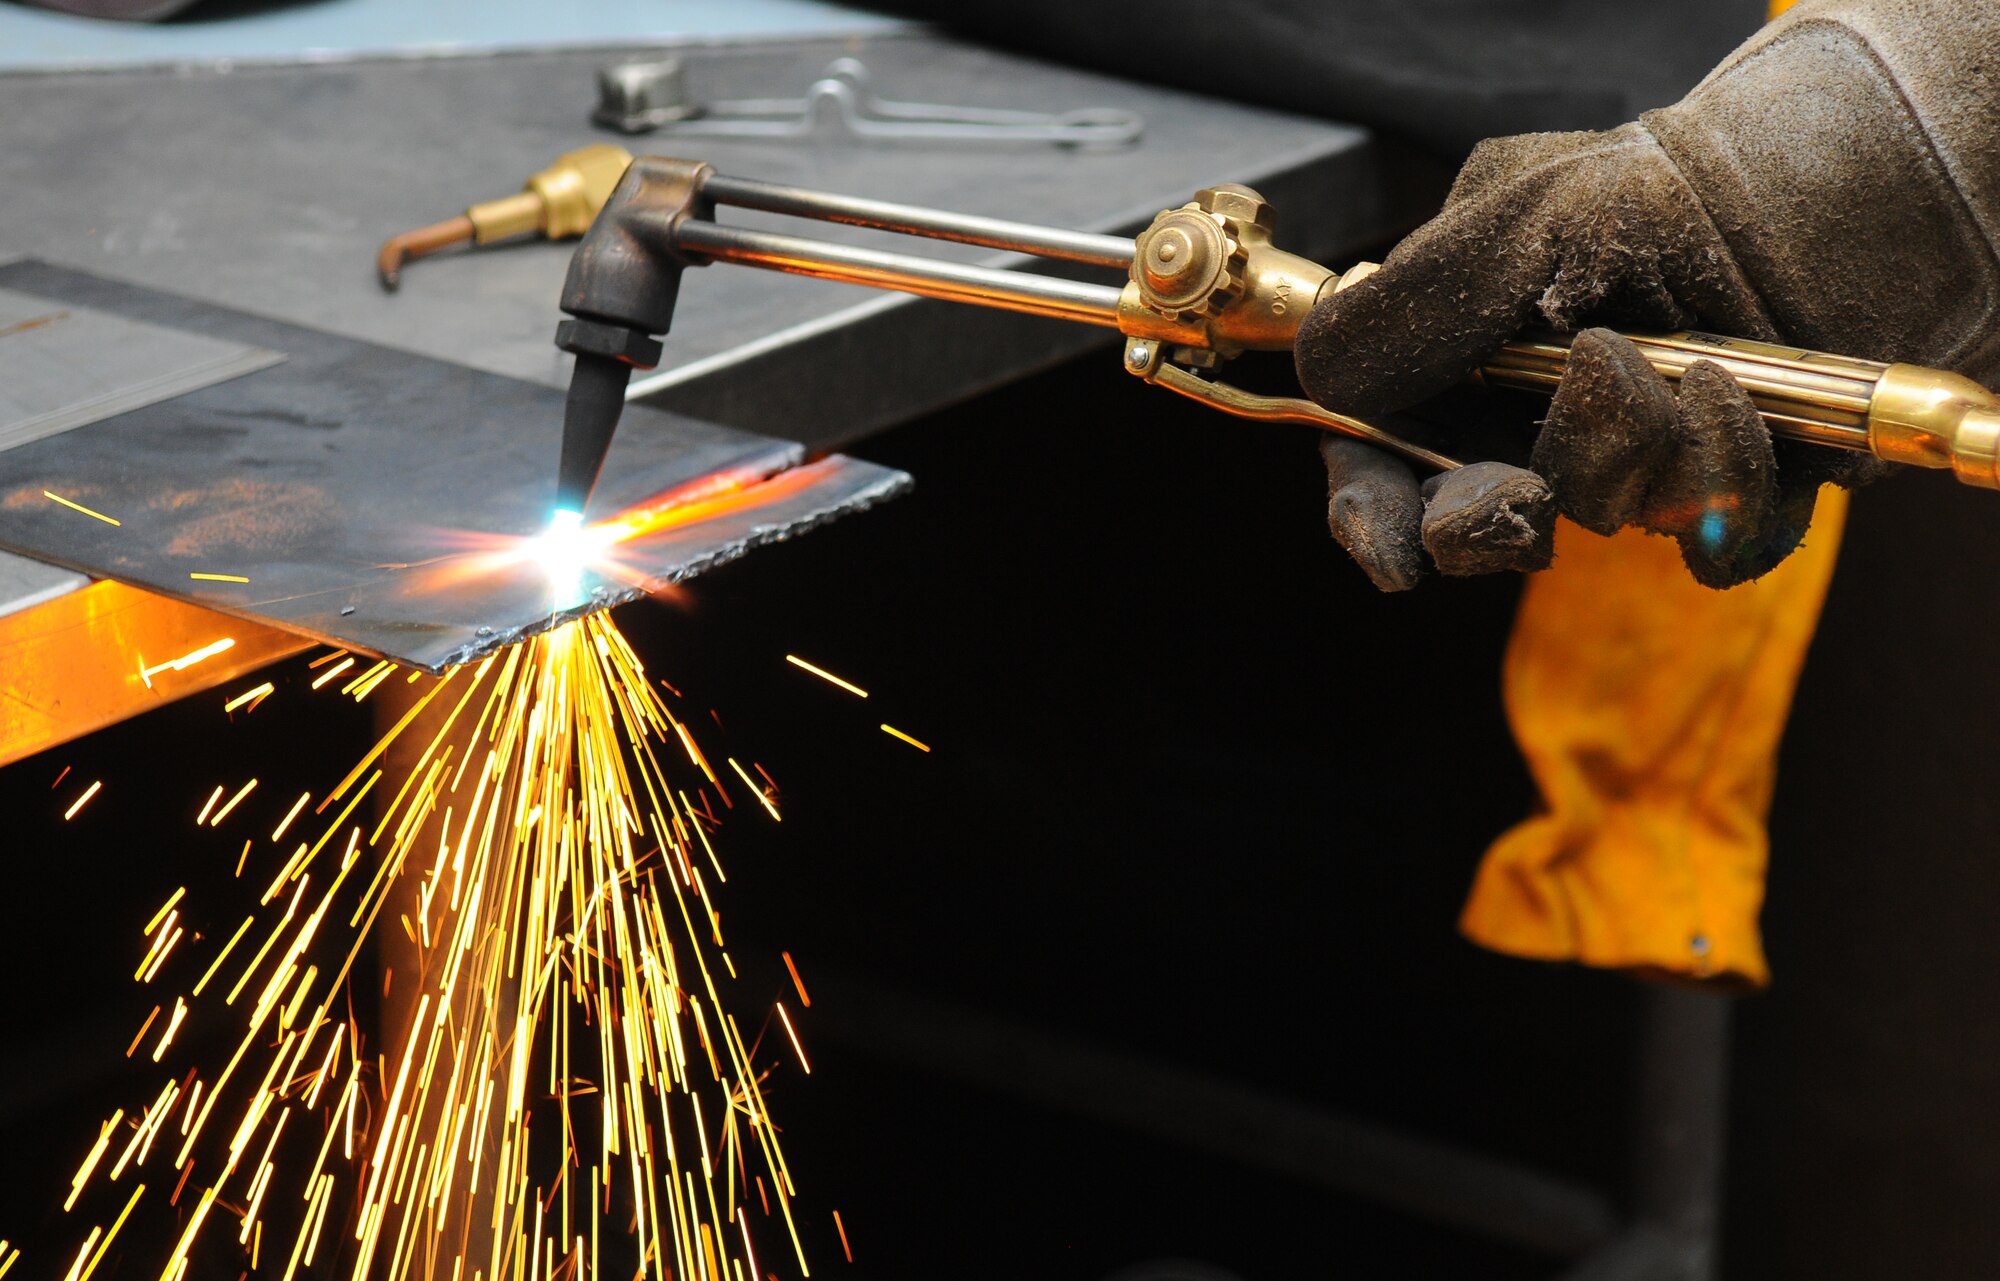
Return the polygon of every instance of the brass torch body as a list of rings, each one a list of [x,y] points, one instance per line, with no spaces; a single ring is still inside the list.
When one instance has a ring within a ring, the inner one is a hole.
[[[1692,363],[1704,359],[1721,367],[1745,388],[1768,426],[1779,436],[1870,453],[1887,461],[1931,469],[1950,469],[1960,482],[1979,488],[2000,489],[2000,396],[1968,378],[1937,369],[1902,363],[1885,363],[1691,331],[1665,333],[1635,332],[1626,334],[1661,375],[1676,384]],[[1484,384],[1553,394],[1566,368],[1571,340],[1564,335],[1530,333],[1508,343],[1476,375]],[[1376,264],[1360,264],[1325,285],[1335,291],[1371,274]]]
[[[1892,462],[1933,469],[1950,469],[1963,484],[2000,490],[2000,397],[1961,375],[1910,364],[1888,364],[1696,332],[1627,334],[1655,369],[1675,383],[1697,359],[1714,362],[1742,384],[1774,433],[1785,437],[1870,453]],[[1552,335],[1531,335],[1511,343],[1481,368],[1480,379],[1487,384],[1553,393],[1567,363],[1569,339]]]

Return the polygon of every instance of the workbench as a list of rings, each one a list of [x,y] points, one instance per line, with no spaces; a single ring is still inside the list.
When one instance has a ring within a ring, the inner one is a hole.
[[[365,48],[299,60],[255,59],[256,49],[169,64],[70,69],[19,68],[0,76],[0,112],[10,144],[0,155],[0,189],[9,192],[0,262],[26,257],[548,387],[566,385],[569,359],[550,342],[570,245],[542,241],[488,247],[412,263],[399,294],[385,293],[373,275],[373,250],[390,235],[506,193],[560,152],[590,141],[624,141],[639,151],[695,153],[728,173],[1085,230],[1129,233],[1200,187],[1225,180],[1256,184],[1282,212],[1280,235],[1299,252],[1336,262],[1409,219],[1388,195],[1377,147],[1364,130],[1128,83],[983,50],[871,16],[815,6],[771,20],[755,40],[643,41],[681,54],[694,92],[703,99],[796,95],[836,56],[863,58],[881,92],[896,98],[1031,109],[1116,106],[1144,116],[1144,139],[1129,147],[819,145],[750,140],[618,139],[589,124],[596,71],[634,48],[432,48],[436,56],[392,56]],[[663,364],[635,381],[633,395],[688,417],[828,451],[1112,341],[1102,331],[847,286],[724,269],[689,273]],[[154,705],[234,678],[307,642],[239,627],[234,651],[147,685],[127,668],[136,642],[162,653],[204,631],[199,608],[0,552],[0,652],[13,696],[0,716],[0,760],[12,759]],[[1020,259],[970,247],[940,245],[939,256],[1003,267]],[[878,233],[839,227],[828,237],[870,243]],[[785,25],[841,34],[787,39]],[[186,32],[169,30],[176,56],[188,57]]]

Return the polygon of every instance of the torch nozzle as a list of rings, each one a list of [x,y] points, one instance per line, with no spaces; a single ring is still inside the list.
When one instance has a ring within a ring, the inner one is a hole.
[[[631,364],[600,355],[578,354],[565,409],[555,508],[559,511],[584,512],[613,439],[624,405],[624,395],[632,370]]]

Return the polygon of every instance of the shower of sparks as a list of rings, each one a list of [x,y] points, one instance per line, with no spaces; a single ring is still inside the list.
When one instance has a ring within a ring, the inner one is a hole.
[[[172,1249],[158,1264],[160,1281],[205,1276],[228,1251],[255,1271],[270,1227],[273,1278],[342,1275],[357,1281],[637,1281],[764,1281],[791,1267],[810,1277],[794,1207],[799,1194],[766,1102],[769,1079],[782,1060],[745,1039],[724,995],[733,976],[714,890],[726,877],[708,832],[728,800],[714,768],[610,619],[597,614],[435,678],[375,746],[308,812],[312,791],[271,805],[256,829],[285,807],[261,854],[230,855],[262,890],[262,906],[231,933],[208,930],[178,889],[149,921],[139,978],[198,982],[153,1007],[127,1053],[163,1073],[101,1126],[70,1182],[65,1210],[99,1185],[165,1161]],[[371,1054],[348,1006],[353,968],[378,925],[406,929],[421,951],[413,977],[392,973],[408,1028]],[[182,1029],[230,1020],[238,1038],[226,1065],[179,1063]],[[107,1228],[89,1227],[64,1281],[85,1281],[140,1201],[142,1183]],[[259,808],[253,779],[222,804],[219,785],[196,821],[216,827],[240,804]],[[344,687],[361,700],[394,668],[378,664]],[[771,1002],[803,1069],[810,1070],[788,1011]],[[774,819],[771,792],[725,757]],[[354,666],[345,655],[315,685]]]
[[[912,737],[906,733],[887,724],[882,724],[878,727],[884,732],[924,752],[928,753],[932,750],[930,746]]]
[[[794,655],[786,654],[786,661],[818,677],[863,699],[868,697],[867,691],[821,668]]]
[[[189,576],[191,580],[201,581],[246,584],[250,581],[248,577],[239,575],[203,572],[191,572]]]
[[[63,506],[114,526],[123,526],[121,521],[44,489],[43,496]]]

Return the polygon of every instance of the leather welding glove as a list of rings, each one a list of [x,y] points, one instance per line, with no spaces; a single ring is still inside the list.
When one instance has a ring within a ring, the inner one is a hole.
[[[1524,327],[1577,331],[1593,325],[1694,328],[1867,358],[1937,365],[1988,381],[2000,372],[2000,0],[1806,0],[1754,36],[1680,102],[1609,132],[1529,135],[1487,141],[1470,155],[1440,215],[1399,244],[1376,273],[1318,301],[1295,345],[1302,387],[1327,407],[1362,416],[1406,408],[1458,382]],[[1822,482],[1853,486],[1882,468],[1865,455],[1772,439],[1742,389],[1717,366],[1697,362],[1676,392],[1616,333],[1582,333],[1529,460],[1532,474],[1492,467],[1442,480],[1427,500],[1407,466],[1347,439],[1326,442],[1332,532],[1383,589],[1410,587],[1433,561],[1447,573],[1546,567],[1553,542],[1540,485],[1563,515],[1602,535],[1631,525],[1674,536],[1695,579],[1722,588],[1765,574],[1799,544]]]

